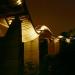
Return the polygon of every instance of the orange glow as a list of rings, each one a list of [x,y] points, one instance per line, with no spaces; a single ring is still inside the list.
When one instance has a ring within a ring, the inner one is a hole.
[[[55,43],[59,42],[59,38],[55,38],[54,40],[54,44]]]
[[[33,40],[39,36],[35,31],[33,27],[31,22],[26,18],[22,21],[22,25],[21,23],[22,27],[22,42],[27,42]]]

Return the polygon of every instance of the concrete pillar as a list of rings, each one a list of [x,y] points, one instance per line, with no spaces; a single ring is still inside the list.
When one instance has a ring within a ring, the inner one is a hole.
[[[24,65],[25,69],[24,67],[25,73],[25,74],[29,74],[30,75],[31,74],[36,75],[38,73],[39,63],[39,42],[38,38],[34,39],[34,40],[24,43]]]

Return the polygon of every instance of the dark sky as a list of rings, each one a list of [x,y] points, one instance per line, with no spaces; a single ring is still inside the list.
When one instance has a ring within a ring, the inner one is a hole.
[[[75,0],[27,0],[28,8],[31,15],[32,20],[34,25],[43,25],[41,24],[49,25],[50,28],[52,32],[56,35],[64,31],[69,31],[67,30],[74,29],[75,27]]]

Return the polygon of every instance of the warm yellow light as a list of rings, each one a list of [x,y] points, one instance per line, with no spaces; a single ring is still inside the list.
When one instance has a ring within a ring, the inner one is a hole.
[[[40,29],[40,30],[44,30],[48,28],[46,26],[42,26]]]
[[[15,18],[14,16],[11,16],[6,18],[8,22],[9,25],[11,25],[11,24]]]
[[[4,37],[6,34],[9,27],[5,19],[4,18],[0,18],[0,37]]]
[[[2,25],[8,28],[9,28],[9,27],[5,19],[4,18],[0,18],[0,25]]]
[[[55,38],[54,40],[54,44],[55,43],[59,42],[59,38]]]
[[[12,20],[7,21],[9,22],[9,26],[10,24],[11,26]]]
[[[21,0],[17,0],[16,4],[17,2],[17,5],[21,5],[22,3],[22,1]]]
[[[33,40],[39,36],[35,31],[33,27],[31,22],[27,19],[25,18],[22,22],[22,42],[27,42]]]
[[[47,26],[43,25],[40,29],[41,30],[46,30],[46,29],[50,31],[50,30]]]
[[[37,30],[37,33],[40,34],[42,32],[39,30]]]
[[[70,39],[68,38],[67,37],[65,41],[68,43],[70,43]]]
[[[42,31],[47,30],[52,33],[51,30],[46,26],[45,25],[41,26],[38,30],[37,28],[36,31],[39,35]]]
[[[61,35],[59,35],[58,38],[63,38],[63,36]]]

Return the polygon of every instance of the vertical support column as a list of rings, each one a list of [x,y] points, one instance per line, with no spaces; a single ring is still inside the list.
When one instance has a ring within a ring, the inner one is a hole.
[[[40,44],[39,49],[39,57],[40,61],[39,59],[40,71],[40,75],[45,75],[43,74],[48,75],[48,58],[47,60],[48,56],[47,58],[48,54],[48,39],[44,38],[42,39],[40,39],[40,41],[39,46]]]
[[[39,67],[39,42],[38,38],[35,39],[31,41],[27,42],[24,43],[24,64],[25,68],[24,69],[26,75],[38,75]]]
[[[23,75],[23,60],[22,62],[23,58],[23,55],[22,57],[23,51],[22,45],[22,41],[21,37],[22,39],[21,32],[21,22],[18,17],[15,17],[15,19],[10,26],[6,35],[3,39],[2,44],[1,50],[4,52],[2,52],[3,56],[3,75]]]

